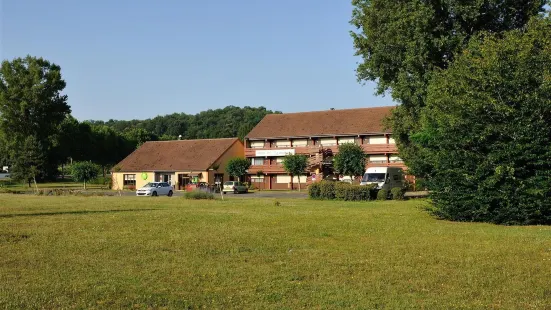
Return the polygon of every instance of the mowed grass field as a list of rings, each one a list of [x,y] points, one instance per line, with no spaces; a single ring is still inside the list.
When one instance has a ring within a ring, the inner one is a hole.
[[[551,227],[505,227],[485,224],[455,223],[437,220],[422,210],[426,201],[352,203],[299,200],[280,200],[280,207],[273,200],[233,199],[210,201],[188,201],[178,197],[141,198],[131,197],[43,197],[16,195],[0,195],[0,308],[199,308],[282,309],[311,308],[324,309],[341,308],[510,309],[551,309]]]

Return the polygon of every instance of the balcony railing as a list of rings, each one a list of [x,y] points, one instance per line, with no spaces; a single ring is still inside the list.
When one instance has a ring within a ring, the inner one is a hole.
[[[393,162],[387,163],[369,162],[367,165],[367,167],[397,167],[404,168],[406,167],[404,163],[402,162],[397,162],[391,163]]]
[[[319,153],[321,147],[317,146],[302,146],[300,147],[290,147],[284,148],[280,147],[262,148],[246,148],[245,151],[245,156],[248,157],[256,157],[257,151],[276,151],[286,149],[294,149],[296,154],[307,154],[305,155]]]
[[[253,175],[260,171],[266,174],[279,173],[287,173],[282,165],[274,164],[272,165],[251,165],[248,170],[248,173]]]
[[[330,150],[334,153],[338,153],[338,145],[327,146],[319,145],[312,145],[308,146],[297,147],[279,148],[275,147],[267,148],[245,148],[245,157],[256,157],[256,151],[275,151],[285,149],[294,149],[296,154],[308,154],[312,155],[320,152],[321,149],[326,150]],[[399,153],[395,144],[360,144],[366,154],[394,154]]]

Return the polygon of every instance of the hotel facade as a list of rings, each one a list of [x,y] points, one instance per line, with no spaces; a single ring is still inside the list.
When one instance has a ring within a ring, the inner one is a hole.
[[[308,171],[305,175],[300,177],[300,184],[304,185],[330,177],[342,179],[347,177],[334,175],[332,164],[333,156],[338,153],[339,144],[354,143],[361,146],[367,155],[367,167],[397,167],[406,168],[400,157],[391,132],[384,129],[383,121],[390,114],[393,107],[378,107],[372,108],[353,109],[267,115],[244,139],[245,157],[251,161],[251,165],[248,171],[250,181],[258,189],[297,189],[299,179],[295,176],[292,180],[281,164],[285,155],[292,154],[300,154],[308,156]]]

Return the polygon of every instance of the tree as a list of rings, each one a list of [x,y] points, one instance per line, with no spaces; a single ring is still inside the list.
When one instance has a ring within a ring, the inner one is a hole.
[[[500,34],[510,30],[523,28],[531,18],[543,11],[547,0],[474,0],[470,1],[452,0],[419,1],[415,0],[394,1],[384,0],[353,0],[353,10],[351,22],[358,30],[352,34],[357,55],[363,59],[356,70],[358,81],[373,81],[377,83],[376,93],[380,95],[390,92],[394,100],[400,103],[393,113],[389,124],[397,141],[400,154],[413,174],[423,177],[435,168],[427,164],[426,153],[417,143],[409,138],[419,130],[420,117],[426,104],[428,86],[435,73],[448,68],[467,45],[470,39],[484,33]]]
[[[232,176],[237,177],[239,181],[241,181],[241,177],[245,175],[251,164],[249,160],[244,158],[237,157],[235,158],[230,159],[226,165],[226,172]]]
[[[91,125],[94,150],[92,157],[92,161],[98,163],[102,168],[104,178],[105,174],[109,167],[114,165],[123,159],[129,154],[136,149],[135,143],[126,139],[110,127],[103,125]]]
[[[75,181],[82,182],[84,183],[84,190],[86,190],[86,183],[91,180],[96,179],[101,168],[97,165],[91,162],[85,161],[83,162],[76,162],[72,164],[71,168],[72,172],[72,176]]]
[[[337,172],[343,175],[350,176],[352,180],[356,177],[364,174],[366,166],[366,155],[362,147],[356,144],[350,143],[339,145],[339,151],[334,157],[334,167]]]
[[[57,170],[57,162],[56,153],[52,151],[52,144],[53,136],[58,132],[60,124],[71,111],[67,101],[67,96],[61,94],[66,85],[61,76],[61,70],[59,66],[41,58],[28,56],[24,58],[17,58],[11,61],[3,61],[0,70],[0,131],[5,132],[4,137],[11,150],[9,157],[14,161],[21,163],[21,158],[26,158],[29,154],[19,154],[27,147],[27,152],[32,144],[33,152],[41,151],[40,157],[48,160],[41,164],[41,171],[37,171],[36,175],[49,176]],[[17,165],[18,169],[23,169],[20,174],[24,175],[29,171],[20,165]],[[26,141],[31,136],[32,140]]]
[[[37,138],[33,136],[29,136],[21,142],[16,144],[17,151],[12,152],[11,158],[13,165],[10,170],[12,178],[17,181],[23,181],[28,182],[30,188],[31,180],[34,184],[37,191],[37,179],[42,178],[45,173],[45,169],[46,161],[44,155],[43,146]]]
[[[132,128],[126,129],[123,135],[126,140],[135,145],[135,148],[137,148],[147,141],[157,141],[158,139],[159,138],[155,135],[142,128],[137,128],[136,127]]]
[[[293,183],[293,177],[296,176],[298,177],[299,192],[301,189],[300,176],[305,174],[308,164],[308,158],[304,155],[294,154],[296,155],[288,155],[284,157],[283,162],[283,166],[286,171],[291,177],[291,187]]]
[[[411,138],[424,148],[431,165],[437,168],[428,179],[436,214],[443,218],[458,221],[481,221],[502,224],[551,224],[551,122],[551,19],[536,18],[523,30],[515,30],[501,35],[487,33],[471,41],[468,47],[447,70],[437,74],[428,90],[427,106],[423,114],[421,130]]]

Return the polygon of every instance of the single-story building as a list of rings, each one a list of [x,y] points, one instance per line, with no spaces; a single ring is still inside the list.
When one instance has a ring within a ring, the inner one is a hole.
[[[244,145],[238,138],[226,138],[222,139],[177,140],[169,141],[151,141],[145,143],[114,167],[112,171],[112,190],[139,188],[150,182],[169,182],[177,190],[185,190],[188,185],[204,182],[210,185],[234,179],[226,173],[225,168],[228,160],[235,157],[244,157]]]

